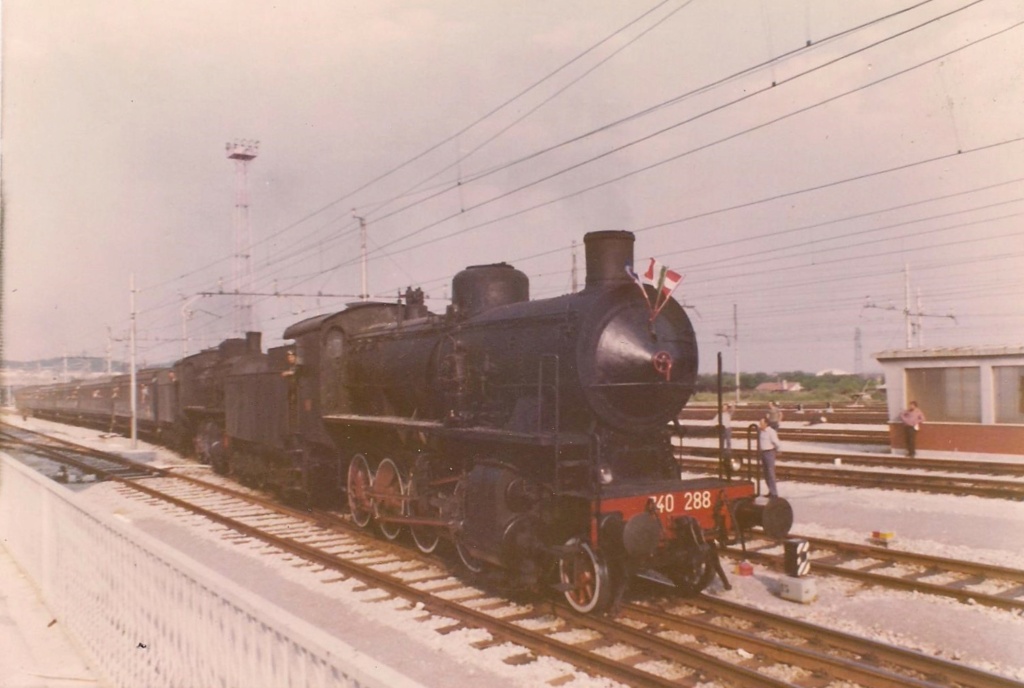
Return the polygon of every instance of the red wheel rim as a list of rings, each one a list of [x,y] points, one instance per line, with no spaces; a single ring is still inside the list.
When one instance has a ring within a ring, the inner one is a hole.
[[[401,524],[385,521],[388,517],[404,515],[404,501],[405,487],[397,465],[389,458],[385,458],[379,465],[373,480],[373,492],[375,497],[373,501],[373,509],[382,533],[389,539],[396,539],[402,530]]]
[[[373,481],[365,457],[361,454],[357,454],[352,459],[349,466],[347,486],[348,492],[348,504],[354,522],[360,527],[364,527],[370,522],[373,512],[373,506],[370,494],[370,486]]]

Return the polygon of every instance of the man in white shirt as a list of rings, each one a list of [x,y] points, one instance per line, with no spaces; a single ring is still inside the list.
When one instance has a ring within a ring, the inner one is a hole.
[[[769,492],[769,498],[778,498],[775,473],[775,467],[777,452],[782,448],[776,430],[769,425],[767,418],[761,418],[759,422],[758,450]]]
[[[726,456],[731,456],[731,448],[732,430],[731,425],[732,421],[733,407],[732,403],[726,403],[720,415],[718,420],[721,427],[721,435],[723,439],[723,448],[726,452]]]

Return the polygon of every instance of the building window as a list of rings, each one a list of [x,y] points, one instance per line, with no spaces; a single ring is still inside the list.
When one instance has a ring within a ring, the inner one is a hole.
[[[981,423],[980,378],[980,367],[953,367],[951,368],[906,368],[906,379],[907,399],[917,401],[929,422],[968,422]]]
[[[1024,366],[993,366],[995,395],[995,419],[997,423],[1024,424]]]

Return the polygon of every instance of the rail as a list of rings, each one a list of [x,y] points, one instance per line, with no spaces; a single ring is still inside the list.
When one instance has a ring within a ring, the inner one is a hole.
[[[107,682],[115,686],[267,686],[298,685],[327,688],[331,686],[414,686],[411,680],[361,654],[338,639],[279,608],[273,607],[218,573],[204,567],[149,536],[107,519],[102,513],[75,498],[75,494],[0,453],[0,536],[11,556],[40,589],[45,602]]]

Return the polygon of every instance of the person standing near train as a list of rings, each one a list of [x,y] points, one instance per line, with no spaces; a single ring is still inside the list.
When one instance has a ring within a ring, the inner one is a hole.
[[[775,471],[777,452],[782,448],[776,430],[771,427],[767,418],[763,417],[759,421],[758,451],[769,493],[769,498],[778,498]]]
[[[726,403],[723,408],[718,419],[722,441],[722,445],[727,457],[731,456],[732,423],[733,407],[732,403]]]
[[[780,425],[783,418],[783,413],[777,402],[771,401],[769,404],[769,408],[767,414],[767,420],[770,427],[777,431],[780,429]]]
[[[904,427],[905,438],[908,454],[908,458],[915,459],[916,449],[916,436],[925,419],[924,413],[920,410],[916,401],[910,401],[907,409],[901,412],[899,418]]]

